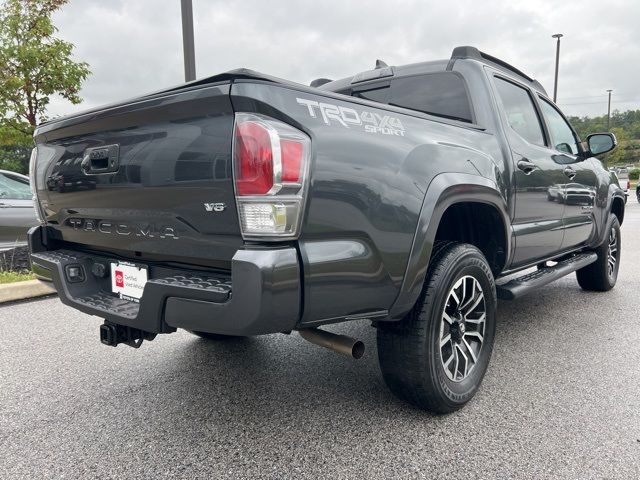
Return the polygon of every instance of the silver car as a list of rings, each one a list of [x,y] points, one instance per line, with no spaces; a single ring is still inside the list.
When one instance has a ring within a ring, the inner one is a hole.
[[[32,194],[28,177],[17,173],[4,170],[0,170],[0,251],[26,245],[26,236],[28,229],[38,223],[36,216],[32,199]]]

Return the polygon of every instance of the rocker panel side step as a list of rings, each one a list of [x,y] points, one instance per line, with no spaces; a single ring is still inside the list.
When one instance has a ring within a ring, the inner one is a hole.
[[[513,279],[503,284],[496,285],[497,294],[498,298],[505,300],[513,300],[522,296],[533,290],[548,284],[560,278],[578,270],[596,261],[598,256],[595,252],[579,254],[558,262],[555,266],[542,268],[535,271]]]

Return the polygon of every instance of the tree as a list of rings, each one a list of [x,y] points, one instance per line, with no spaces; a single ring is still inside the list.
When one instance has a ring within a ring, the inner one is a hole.
[[[46,120],[46,110],[52,95],[59,95],[74,104],[82,102],[79,92],[82,83],[90,73],[87,62],[76,62],[72,59],[73,45],[54,36],[57,30],[51,19],[52,14],[65,4],[68,0],[4,0],[0,5],[0,147],[13,146],[23,147],[31,144],[33,132],[36,125]],[[26,170],[28,158],[22,161],[23,166],[22,170]],[[4,158],[0,150],[0,166]]]
[[[618,147],[612,152],[607,155],[606,162],[608,166],[614,165],[623,164],[629,161],[629,156],[627,150],[628,139],[626,133],[622,128],[617,127],[611,129],[611,132],[614,133],[618,141]]]
[[[603,159],[608,166],[621,165],[626,165],[640,162],[640,110],[631,110],[623,112],[613,110],[610,123],[611,127],[610,131],[616,135],[618,142],[618,147],[612,153],[603,155]],[[593,117],[569,117],[570,123],[573,125],[581,139],[585,140],[588,134],[607,131],[607,115]]]

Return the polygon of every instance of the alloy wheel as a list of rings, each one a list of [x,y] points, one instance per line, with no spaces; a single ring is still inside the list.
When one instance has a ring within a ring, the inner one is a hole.
[[[483,290],[477,279],[472,276],[464,276],[457,281],[450,290],[442,314],[440,329],[439,343],[441,363],[448,378],[455,382],[460,382],[470,375],[479,359],[484,339],[486,312],[486,304]]]
[[[608,252],[607,256],[608,260],[608,274],[610,279],[614,279],[616,274],[616,269],[618,258],[618,254],[619,250],[618,245],[618,239],[617,230],[613,227],[610,232]]]

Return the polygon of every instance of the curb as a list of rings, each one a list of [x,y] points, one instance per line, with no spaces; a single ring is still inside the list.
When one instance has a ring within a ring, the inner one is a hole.
[[[0,285],[0,304],[20,300],[38,297],[56,293],[55,289],[51,283],[38,280],[30,280]]]

